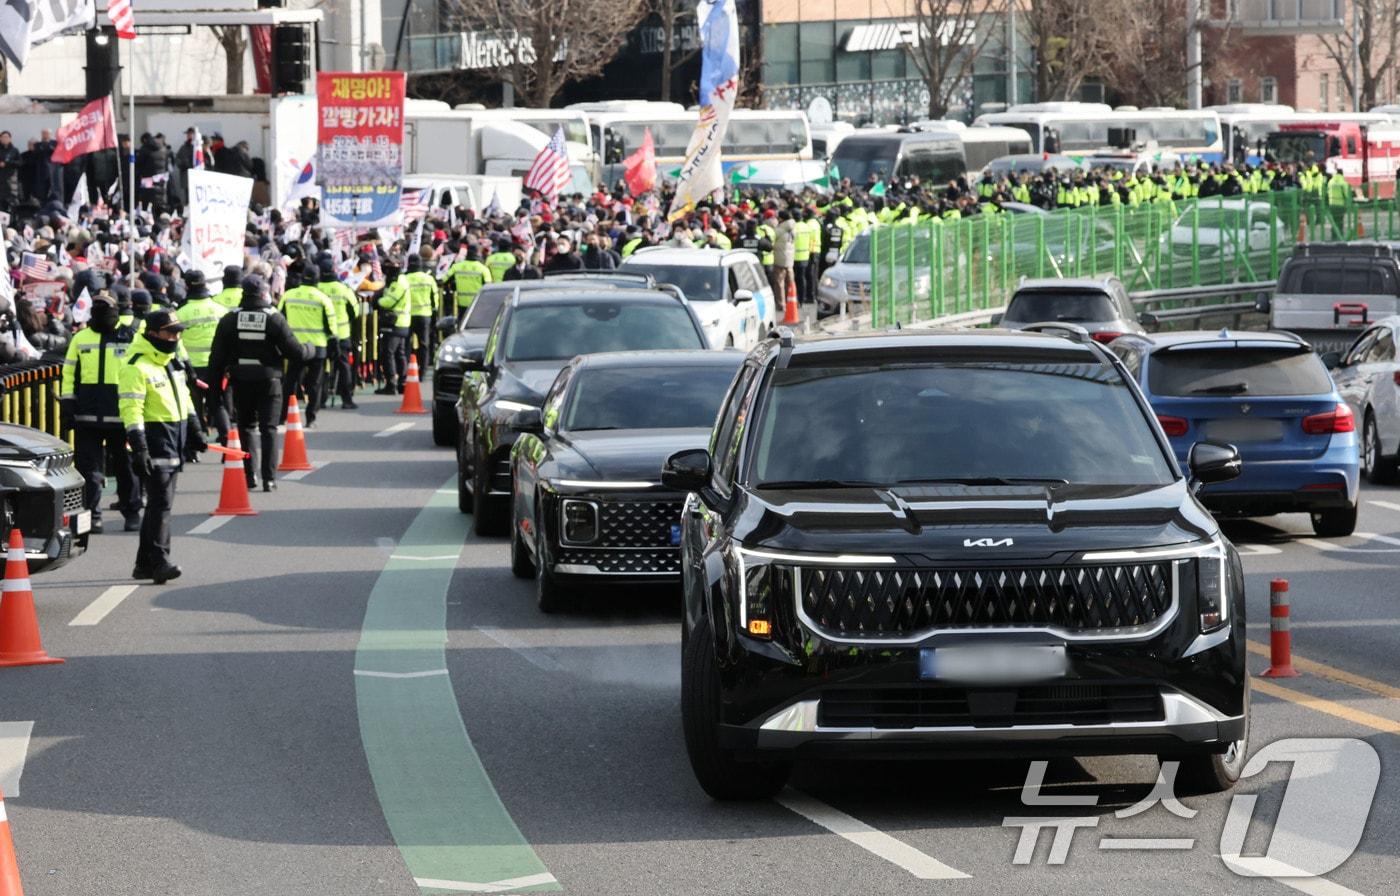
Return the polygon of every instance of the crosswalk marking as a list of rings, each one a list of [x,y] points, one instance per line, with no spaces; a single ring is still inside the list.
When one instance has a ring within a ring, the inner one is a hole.
[[[72,626],[93,626],[99,623],[124,600],[137,590],[139,585],[126,585],[112,586],[108,588],[76,616],[68,625]]]
[[[211,534],[233,519],[233,516],[212,516],[191,529],[187,534],[192,535],[204,535]]]
[[[380,438],[388,437],[407,430],[411,428],[415,425],[415,421],[405,421],[391,426],[386,429],[374,434],[373,437]]]
[[[1368,498],[1367,503],[1385,509],[1393,511],[1400,512],[1400,504],[1381,500],[1369,500]]]

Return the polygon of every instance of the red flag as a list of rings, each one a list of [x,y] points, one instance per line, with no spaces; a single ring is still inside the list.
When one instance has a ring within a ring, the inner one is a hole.
[[[624,180],[633,196],[638,196],[655,188],[656,180],[655,148],[651,131],[647,127],[641,146],[624,160]]]
[[[61,164],[69,162],[78,156],[105,149],[115,149],[117,145],[111,96],[104,96],[85,105],[75,119],[60,127],[56,134],[56,146],[52,155],[52,162]]]
[[[109,18],[115,28],[118,39],[135,39],[136,35],[131,0],[108,0],[107,9]]]

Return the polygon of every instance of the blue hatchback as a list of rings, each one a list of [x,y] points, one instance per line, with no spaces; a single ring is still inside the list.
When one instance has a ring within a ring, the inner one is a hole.
[[[1356,524],[1359,486],[1359,455],[1355,420],[1322,362],[1307,344],[1291,334],[1223,331],[1156,334],[1150,337],[1124,336],[1111,346],[1141,387],[1184,470],[1191,445],[1204,440],[1237,446],[1243,463],[1243,474],[1235,480],[1204,486],[1200,498],[1216,515],[1259,516],[1291,512],[1309,512],[1316,534],[1333,538],[1352,534]]]

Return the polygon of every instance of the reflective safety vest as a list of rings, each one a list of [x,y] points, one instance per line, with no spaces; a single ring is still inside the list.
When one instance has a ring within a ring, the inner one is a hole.
[[[795,222],[794,237],[794,263],[804,263],[810,260],[812,249],[811,235],[805,221],[800,220]]]
[[[331,301],[324,293],[312,286],[302,285],[286,291],[277,307],[286,319],[299,342],[319,348],[326,347],[329,337],[334,334],[336,313]]]
[[[620,254],[623,259],[630,257],[643,243],[643,237],[636,237],[624,244]]]
[[[207,367],[217,323],[229,310],[211,298],[189,300],[179,311],[179,318],[186,328],[181,337],[181,343],[187,350],[190,363],[197,368]]]
[[[493,275],[490,269],[482,262],[472,259],[466,259],[454,263],[447,273],[452,280],[456,307],[460,310],[469,307],[484,284],[492,281]]]
[[[119,368],[118,379],[120,417],[132,447],[145,446],[155,466],[178,470],[182,466],[186,427],[194,418],[185,375],[172,365],[173,355],[160,352],[143,336],[138,336],[133,343],[126,362]]]
[[[394,316],[392,326],[396,329],[408,329],[411,324],[411,308],[409,290],[401,275],[386,287],[383,294],[378,300],[378,307]]]
[[[490,272],[493,282],[502,282],[505,272],[515,266],[515,255],[511,252],[494,252],[486,258],[484,263]]]
[[[213,300],[226,309],[233,309],[238,308],[241,303],[243,292],[241,286],[234,286],[225,288],[213,296]]]
[[[776,239],[776,233],[773,227],[767,224],[760,224],[757,229],[760,235],[770,241],[770,248],[761,254],[761,264],[767,267],[771,267],[774,262],[774,255],[771,245]]]
[[[353,290],[338,280],[331,280],[317,284],[317,289],[330,298],[335,314],[335,338],[343,342],[352,338],[352,323],[359,315],[359,301]]]
[[[440,293],[438,285],[431,275],[422,271],[415,271],[402,275],[406,281],[410,297],[410,315],[416,317],[430,317],[436,314],[439,303]]]
[[[1347,205],[1352,196],[1351,186],[1342,173],[1338,172],[1331,175],[1326,184],[1326,194],[1328,205],[1334,207]]]
[[[123,365],[130,346],[130,342],[113,334],[101,334],[91,329],[84,329],[75,334],[69,343],[61,377],[60,399],[74,401],[74,419],[78,424],[99,425],[118,425],[121,421],[118,400],[118,382],[120,369]]]

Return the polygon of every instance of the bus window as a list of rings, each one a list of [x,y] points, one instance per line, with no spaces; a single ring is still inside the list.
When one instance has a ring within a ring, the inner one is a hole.
[[[961,153],[955,150],[942,150],[929,146],[913,146],[901,158],[897,167],[897,177],[917,177],[925,184],[943,184],[962,176],[966,173],[965,163]]]
[[[1058,154],[1061,150],[1061,142],[1059,132],[1057,128],[1044,127],[1043,152],[1050,154]]]

